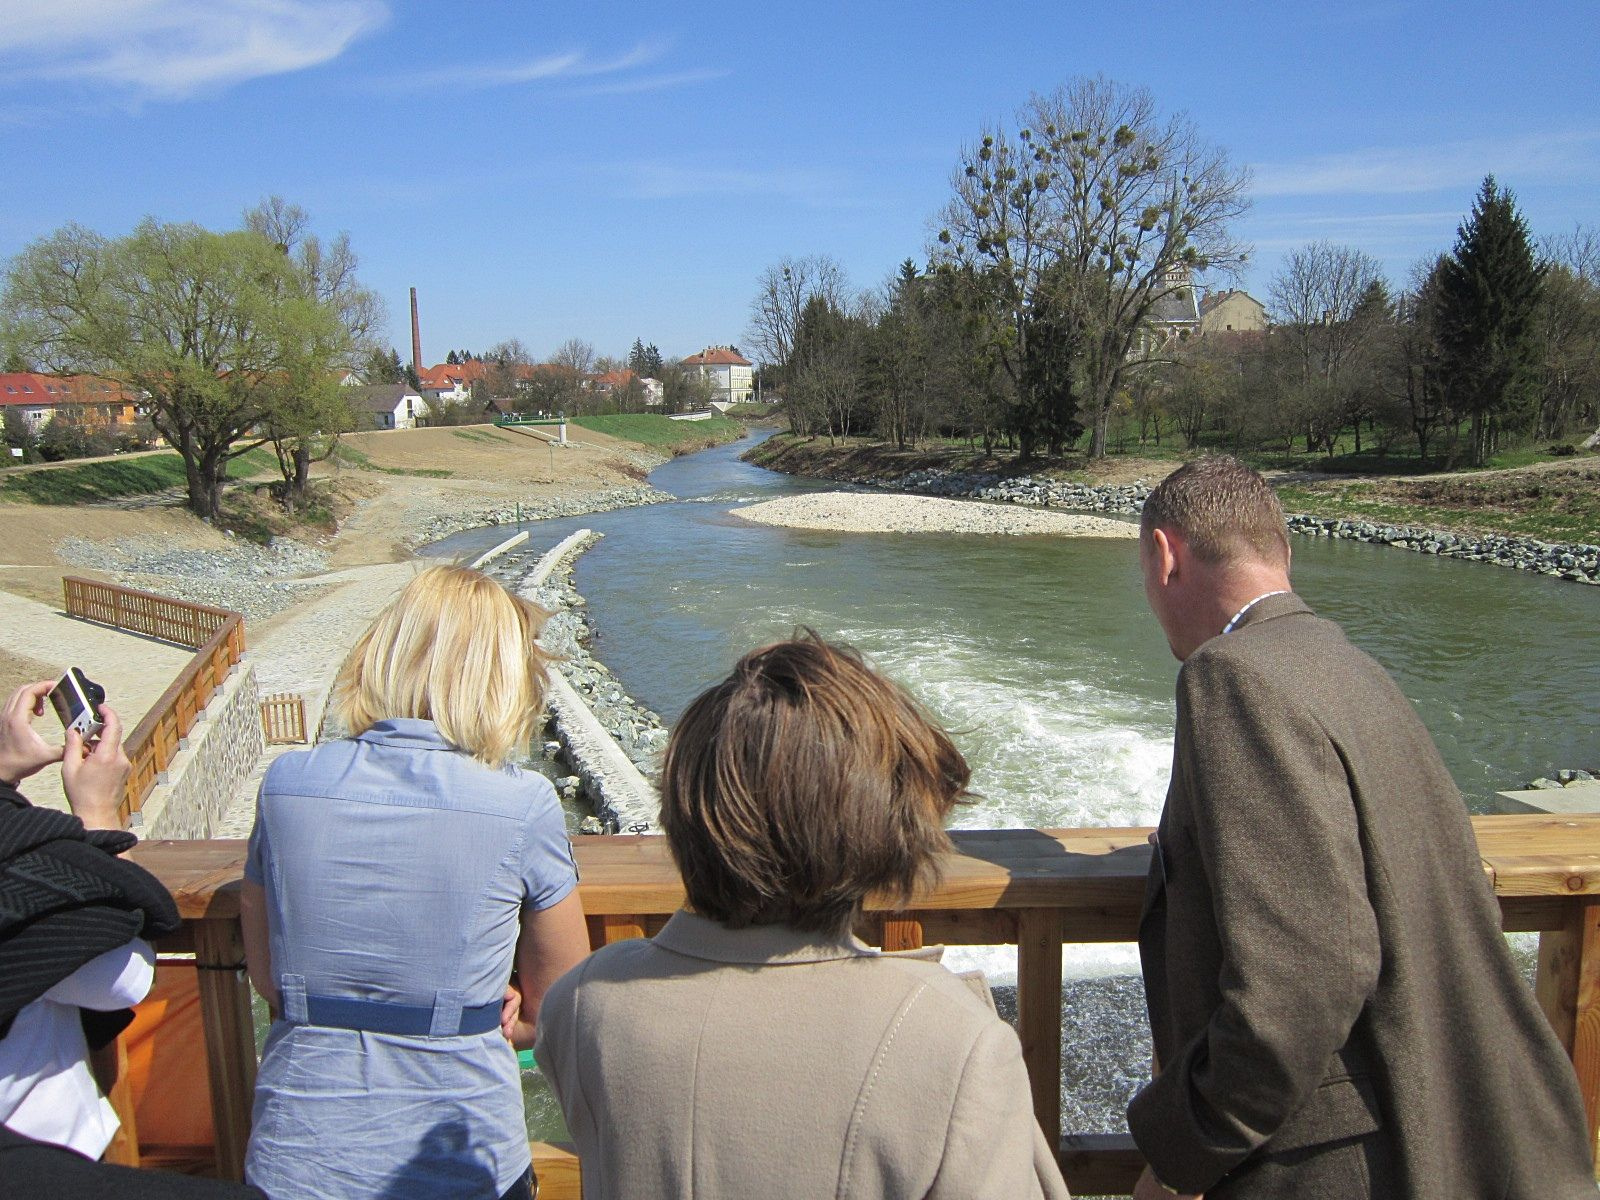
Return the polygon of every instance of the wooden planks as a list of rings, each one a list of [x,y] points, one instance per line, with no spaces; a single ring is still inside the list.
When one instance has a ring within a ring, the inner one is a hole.
[[[905,912],[876,907],[861,920],[862,936],[893,949],[924,944],[1016,944],[1019,948],[1019,1026],[1037,1118],[1054,1141],[1060,1126],[1060,985],[1063,942],[1129,940],[1135,935],[1150,852],[1144,829],[978,831],[957,833],[942,882]],[[1506,928],[1543,931],[1537,996],[1574,1063],[1587,1108],[1591,1138],[1600,1133],[1600,818],[1532,815],[1473,818],[1484,870],[1499,899]],[[163,943],[164,952],[193,948],[203,964],[224,969],[201,971],[201,992],[222,1170],[236,1179],[247,1131],[255,1062],[249,1030],[248,990],[238,973],[238,895],[245,853],[243,841],[142,843],[131,855],[171,887],[187,923],[184,932]],[[659,835],[581,839],[575,846],[593,944],[653,935],[684,900],[682,885]],[[1060,1141],[1062,1166],[1075,1193],[1126,1194],[1142,1165],[1128,1138],[1071,1135]],[[568,1147],[535,1147],[546,1197],[579,1196],[578,1166]]]
[[[1035,1115],[1050,1144],[1056,1144],[1061,1134],[1061,1043],[1062,911],[1050,908],[1028,908],[1018,915],[1018,1034],[1028,1071]]]
[[[245,978],[243,941],[237,919],[229,921],[204,921],[196,928],[195,957],[215,1133],[219,1177],[242,1182],[246,1148],[250,1131],[257,1062],[250,1000],[251,990]]]

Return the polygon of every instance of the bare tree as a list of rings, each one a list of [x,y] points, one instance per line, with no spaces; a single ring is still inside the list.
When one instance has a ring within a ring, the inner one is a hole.
[[[1555,438],[1581,425],[1585,433],[1600,421],[1600,231],[1578,225],[1571,234],[1547,238],[1540,247],[1547,269],[1538,322],[1541,356],[1539,436]]]
[[[549,362],[579,375],[586,375],[592,372],[596,357],[596,352],[593,344],[575,337],[564,341],[551,356]]]
[[[1070,379],[1073,406],[1090,418],[1092,456],[1104,456],[1110,412],[1136,356],[1147,318],[1158,301],[1189,284],[1189,273],[1209,270],[1228,276],[1244,262],[1245,250],[1232,236],[1231,223],[1245,211],[1247,178],[1182,115],[1161,117],[1150,92],[1097,77],[1078,79],[1050,95],[1033,95],[1019,113],[1015,135],[993,129],[965,151],[939,240],[943,256],[997,293],[1011,320],[995,329],[994,350],[1016,384],[1018,413],[1041,411],[1028,392],[1023,363],[1036,354],[1025,325],[1029,312],[1049,307],[1055,336],[1067,338],[1070,369],[1049,372],[1057,388]]]
[[[782,370],[789,362],[799,330],[801,317],[810,301],[817,298],[836,309],[846,306],[847,280],[844,270],[836,260],[825,254],[797,258],[785,258],[764,270],[758,280],[758,291],[751,304],[750,321],[746,334],[747,341],[758,360]]]

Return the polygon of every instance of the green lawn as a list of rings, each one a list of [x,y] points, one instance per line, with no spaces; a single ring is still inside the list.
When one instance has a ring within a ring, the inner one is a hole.
[[[10,475],[0,482],[0,501],[52,505],[72,505],[154,493],[185,486],[186,478],[182,460],[175,452],[128,458],[114,458]],[[276,459],[271,452],[258,447],[230,461],[228,477],[237,479],[276,469]]]
[[[675,421],[666,416],[655,414],[612,414],[573,418],[572,423],[586,429],[620,439],[642,444],[669,453],[677,453],[734,440],[742,436],[746,430],[739,422],[722,417],[714,417],[699,421]]]

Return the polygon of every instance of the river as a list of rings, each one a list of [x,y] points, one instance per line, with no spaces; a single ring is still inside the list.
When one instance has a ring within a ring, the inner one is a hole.
[[[729,515],[741,503],[834,486],[782,475],[739,462],[748,440],[668,462],[648,479],[683,502],[533,524],[531,545],[552,545],[575,528],[594,528],[607,536],[578,560],[575,580],[597,624],[593,649],[636,698],[671,722],[695,694],[724,675],[740,653],[804,625],[856,645],[941,717],[973,765],[978,800],[955,814],[957,828],[1154,824],[1168,779],[1175,663],[1145,606],[1134,541],[941,535],[841,535],[755,525]],[[1494,793],[1561,768],[1600,765],[1600,589],[1361,543],[1295,537],[1293,541],[1295,590],[1388,668],[1422,716],[1473,811],[1489,811]],[[1110,945],[1069,955],[1068,974],[1083,983],[1068,994],[1067,1127],[1116,1129],[1122,1104],[1147,1063],[1133,950]],[[502,527],[461,533],[427,551],[461,556],[494,544],[508,532]],[[962,950],[957,963],[981,965],[998,982],[1015,976],[1010,951]]]

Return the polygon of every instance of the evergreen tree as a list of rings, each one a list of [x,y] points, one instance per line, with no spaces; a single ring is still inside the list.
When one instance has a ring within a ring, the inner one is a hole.
[[[1459,228],[1455,251],[1441,263],[1435,306],[1441,380],[1454,411],[1470,419],[1470,463],[1481,467],[1493,452],[1501,433],[1527,427],[1536,413],[1537,353],[1536,324],[1545,268],[1535,259],[1529,232],[1510,192],[1499,188],[1492,175],[1485,179],[1469,216]]]

